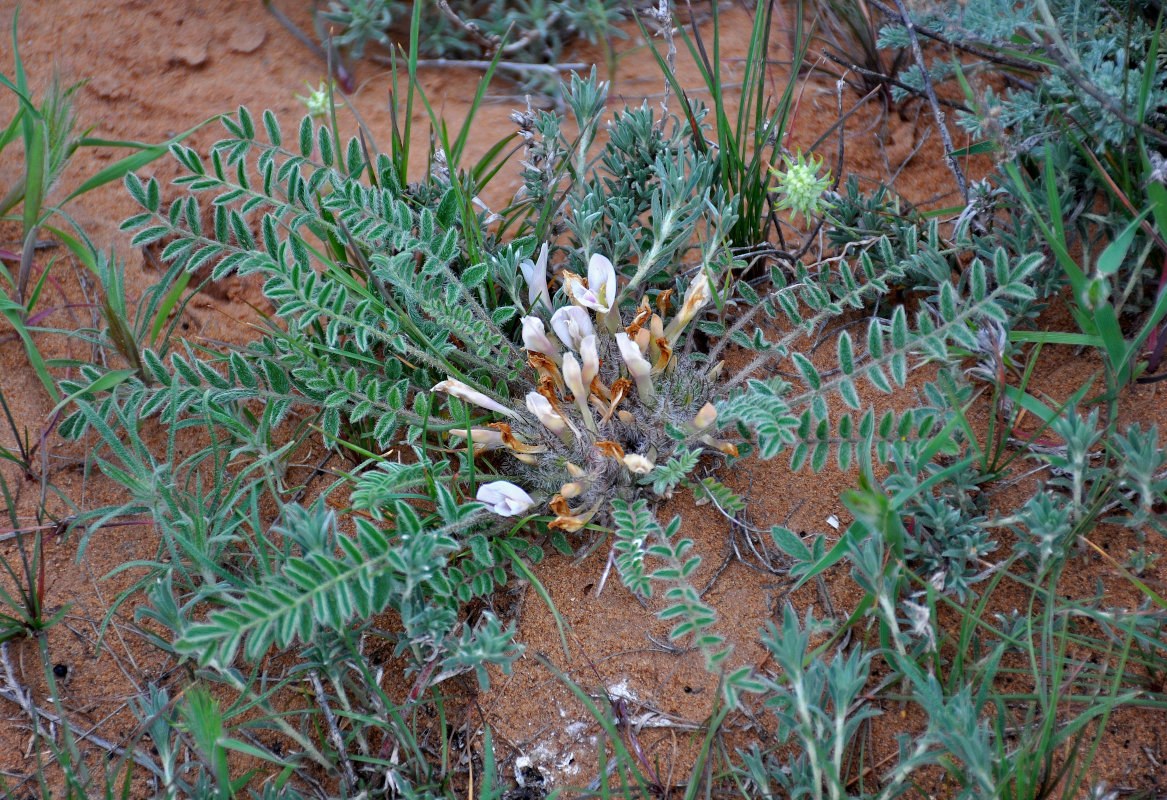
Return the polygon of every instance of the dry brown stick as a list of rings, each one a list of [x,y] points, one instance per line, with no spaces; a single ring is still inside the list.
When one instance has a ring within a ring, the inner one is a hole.
[[[954,154],[954,148],[944,112],[942,111],[926,66],[914,23],[902,0],[895,0],[902,21],[908,33],[914,58],[920,71],[925,94],[931,106],[945,150],[945,161],[955,178],[963,200],[967,204],[969,197],[967,182],[957,159]]]
[[[916,28],[919,34],[948,46],[994,63],[1028,71],[1035,71],[1038,65],[1033,62],[993,53],[974,45],[950,38],[931,30],[923,28]],[[896,11],[878,0],[867,0],[876,8],[891,17],[899,16]]]
[[[5,686],[0,691],[0,696],[13,702],[20,707],[33,723],[35,734],[46,735],[40,725],[36,712],[36,707],[32,700],[31,693],[21,685],[17,679],[9,657],[8,643],[6,641],[0,648],[0,664],[3,668]]]
[[[308,673],[309,680],[323,713],[328,729],[328,734],[343,769],[343,775],[347,789],[350,795],[356,792],[357,780],[354,768],[348,756],[344,741],[337,725],[335,717],[329,705],[317,671],[313,670]]]
[[[665,60],[671,72],[675,74],[675,64],[677,52],[675,41],[675,29],[669,0],[659,0],[658,5],[647,12],[661,27],[661,34],[667,36],[668,47]],[[665,80],[663,94],[661,102],[662,115],[658,125],[658,131],[663,131],[668,115],[668,103],[671,91],[671,84],[669,80]]]
[[[888,75],[859,66],[828,52],[824,51],[822,55],[831,61],[856,73],[896,88],[900,88],[915,95],[921,91]],[[939,103],[947,107],[967,113],[972,111],[963,104],[947,100],[943,98],[938,98]]]
[[[525,31],[521,38],[504,46],[500,37],[486,32],[476,23],[472,21],[468,22],[462,19],[450,6],[448,0],[436,0],[438,8],[454,25],[465,33],[488,54],[492,55],[500,51],[504,54],[511,54],[524,49],[533,42],[538,35],[538,30]],[[559,18],[559,11],[553,11],[544,22],[548,25],[552,24]]]

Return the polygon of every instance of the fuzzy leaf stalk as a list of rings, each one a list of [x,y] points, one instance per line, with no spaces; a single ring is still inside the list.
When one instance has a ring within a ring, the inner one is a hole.
[[[479,427],[451,430],[450,434],[476,456],[493,452],[501,479],[482,485],[477,498],[502,517],[549,510],[555,517],[550,528],[575,533],[607,512],[608,500],[633,496],[636,484],[651,484],[654,470],[681,451],[738,455],[735,444],[717,439],[717,413],[711,401],[720,370],[683,355],[677,346],[689,325],[712,300],[711,281],[703,268],[691,280],[679,308],[673,311],[673,289],[660,294],[653,305],[643,295],[630,314],[622,314],[618,305],[617,272],[608,257],[595,253],[590,259],[586,278],[565,270],[558,275],[562,286],[553,305],[548,288],[547,245],[536,260],[520,267],[529,288],[530,313],[521,319],[521,334],[530,372],[519,403],[500,402],[456,379],[445,380],[434,388],[505,418]]]

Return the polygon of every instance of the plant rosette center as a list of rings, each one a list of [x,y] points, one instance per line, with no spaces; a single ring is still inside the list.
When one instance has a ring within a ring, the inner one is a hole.
[[[737,455],[736,445],[715,438],[717,413],[711,401],[720,367],[710,369],[678,352],[678,343],[688,326],[713,298],[709,279],[703,268],[691,281],[679,309],[671,313],[672,289],[659,294],[654,308],[643,295],[630,319],[619,313],[616,271],[608,258],[595,253],[590,259],[587,279],[567,271],[560,273],[566,304],[553,309],[547,286],[547,248],[545,244],[537,261],[522,264],[532,312],[520,320],[530,379],[521,405],[496,400],[462,382],[450,378],[434,388],[506,418],[483,426],[451,430],[449,434],[477,456],[490,452],[503,455],[498,467],[506,479],[482,485],[476,498],[500,516],[518,516],[545,504],[555,516],[549,527],[566,532],[578,532],[606,508],[606,501],[629,494],[637,483],[651,483],[653,472],[681,449]]]

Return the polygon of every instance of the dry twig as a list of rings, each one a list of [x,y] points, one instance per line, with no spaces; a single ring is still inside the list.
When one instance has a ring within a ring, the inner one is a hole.
[[[956,181],[963,200],[967,203],[969,196],[967,182],[959,163],[954,154],[954,148],[950,133],[947,127],[946,117],[940,107],[922,52],[914,23],[902,0],[895,0],[899,15],[908,33],[914,58],[920,71],[925,95],[931,105],[945,151],[945,160]]]

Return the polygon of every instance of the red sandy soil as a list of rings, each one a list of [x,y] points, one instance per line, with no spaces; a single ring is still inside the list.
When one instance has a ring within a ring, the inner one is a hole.
[[[304,112],[293,95],[320,84],[326,67],[254,0],[98,0],[86,3],[26,2],[21,11],[20,48],[35,89],[44,86],[55,67],[67,81],[90,78],[79,94],[78,118],[103,138],[158,142],[236,106],[274,110],[288,126]],[[669,725],[641,731],[641,745],[664,779],[683,783],[715,701],[717,688],[696,652],[666,652],[648,637],[667,642],[667,626],[655,620],[656,598],[644,608],[613,576],[599,592],[608,551],[606,543],[582,561],[551,555],[536,571],[569,626],[570,658],[564,654],[552,615],[530,588],[519,587],[498,599],[498,610],[516,620],[527,652],[509,676],[494,674],[492,691],[460,705],[477,748],[483,724],[491,725],[500,761],[525,753],[558,785],[582,786],[595,777],[598,727],[560,682],[532,657],[540,652],[586,687],[621,687],[637,715],[655,709]],[[46,540],[47,604],[70,609],[46,637],[51,661],[68,667],[62,691],[65,714],[79,727],[117,744],[134,736],[136,722],[125,705],[151,683],[180,691],[185,675],[132,629],[133,598],[118,612],[99,652],[98,630],[114,598],[137,579],[133,570],[104,578],[127,561],[155,558],[157,543],[149,526],[137,525],[98,530],[78,563],[78,535]],[[813,605],[818,616],[848,614],[859,594],[841,569],[828,576],[825,596],[813,584],[791,595],[791,581],[733,557],[730,523],[715,508],[678,497],[657,509],[662,520],[678,513],[704,562],[694,581],[722,617],[717,630],[737,646],[732,661],[774,671],[756,635],[790,601],[801,612]],[[915,106],[888,115],[873,101],[847,121],[846,171],[880,181],[901,170],[895,188],[915,203],[944,206],[958,203],[928,112]],[[746,460],[721,476],[750,502],[744,519],[760,531],[781,523],[800,533],[833,535],[832,516],[845,528],[850,519],[838,498],[857,477],[850,473],[793,474],[779,463]],[[1097,773],[1112,785],[1156,793],[1167,789],[1167,725],[1149,712],[1127,711],[1115,716],[1097,757]],[[129,295],[134,297],[158,277],[117,226],[136,209],[122,186],[112,185],[74,200],[68,210],[97,244],[126,260]],[[254,337],[252,304],[263,303],[256,282],[236,281],[198,298],[188,309],[183,336],[238,344]],[[19,428],[38,435],[52,406],[16,338],[0,329],[0,375]],[[120,489],[84,465],[85,448],[49,436],[43,450],[54,484],[82,510],[120,501]],[[614,42],[622,56],[610,104],[659,102],[663,84],[656,66],[632,36]],[[1033,386],[1058,400],[1068,396],[1101,366],[1092,354],[1051,346],[1043,353]],[[36,770],[36,754],[27,753],[28,719],[17,705],[0,699],[0,767],[10,786]],[[803,87],[790,148],[806,147],[837,118],[834,80],[817,77]],[[514,87],[498,81],[477,119],[467,156],[472,161],[514,128],[506,115],[523,104]],[[477,71],[448,68],[424,72],[426,92],[447,119],[458,125],[476,87]],[[39,269],[55,260],[48,304],[93,303],[93,282],[63,249],[44,250]],[[375,135],[389,129],[388,74],[368,62],[356,65],[358,88],[352,99]],[[42,708],[49,708],[37,645],[24,640],[10,645],[13,674]],[[1064,592],[1091,596],[1096,579],[1106,580],[1116,606],[1135,601],[1099,559],[1077,560]],[[879,759],[896,753],[895,734],[920,730],[921,720],[890,704],[871,730],[871,753]],[[1124,420],[1167,425],[1167,406],[1156,387],[1133,389],[1122,400]],[[726,12],[722,53],[728,70],[740,69],[750,18],[736,6]],[[774,722],[754,701],[744,713],[730,715],[724,727],[732,745],[756,740]],[[81,150],[57,190],[56,196],[124,154],[110,149]],[[35,526],[39,486],[8,464],[0,468],[10,486],[19,487],[19,524]],[[83,357],[85,347],[45,333],[36,339],[45,355]],[[92,308],[80,305],[41,324],[67,328],[94,324]],[[1128,532],[1103,526],[1097,533],[1120,561],[1135,544]],[[486,203],[502,202],[519,186],[513,169],[491,184]],[[677,66],[681,84],[702,98],[698,73],[683,55]],[[0,190],[21,174],[20,153],[0,160]],[[186,143],[204,153],[221,131],[212,125],[193,133]],[[178,171],[166,157],[141,171],[167,183]],[[1024,498],[1032,484],[1024,481],[997,499],[999,509]],[[453,697],[470,698],[478,691],[471,679],[447,689]],[[20,229],[0,227],[0,246],[11,249]],[[573,52],[575,61],[604,62],[597,49]],[[1004,591],[1000,606],[1023,605],[1025,596]],[[775,59],[789,59],[784,36],[776,34]],[[0,18],[9,26],[16,3],[2,0]],[[24,784],[14,797],[37,796],[36,782]],[[72,512],[50,497],[47,508],[61,517]],[[416,147],[414,173],[424,170],[424,147]],[[12,75],[12,55],[2,52],[0,71]],[[355,134],[352,116],[341,109],[341,127]],[[419,109],[413,123],[424,132],[430,122]],[[83,741],[82,750],[97,759],[102,748]],[[1162,561],[1150,569],[1148,579],[1163,579]],[[868,398],[882,411],[890,400],[874,394]],[[307,28],[301,3],[293,18]],[[835,138],[822,152],[833,162]],[[944,795],[943,783],[922,790]],[[858,99],[845,90],[845,108]],[[5,428],[0,444],[14,446]]]

